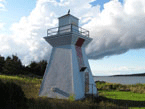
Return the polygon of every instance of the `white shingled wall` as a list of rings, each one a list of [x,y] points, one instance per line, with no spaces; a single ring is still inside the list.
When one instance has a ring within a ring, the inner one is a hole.
[[[74,93],[73,88],[73,80],[72,63],[72,52],[71,45],[64,45],[66,46],[62,46],[53,48],[52,52],[53,52],[51,57],[50,62],[47,66],[47,68],[45,72],[39,95],[41,96],[45,96],[55,98],[55,97],[60,98],[67,98],[70,96],[64,96],[60,93],[53,92],[51,89],[53,88],[57,88],[62,91],[66,93],[67,94]]]

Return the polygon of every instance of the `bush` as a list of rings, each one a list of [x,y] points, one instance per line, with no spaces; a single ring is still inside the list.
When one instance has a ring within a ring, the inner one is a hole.
[[[20,86],[19,86],[14,83],[10,82],[4,83],[0,80],[0,94],[1,98],[0,96],[1,104],[1,109],[16,109],[21,107],[21,109],[22,109],[27,107],[26,102],[27,99],[26,98],[23,91],[22,90]]]
[[[74,94],[70,94],[69,99],[71,101],[75,101],[75,95]]]

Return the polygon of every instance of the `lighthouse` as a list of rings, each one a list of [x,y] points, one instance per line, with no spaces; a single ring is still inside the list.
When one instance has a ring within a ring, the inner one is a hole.
[[[92,95],[96,96],[98,92],[95,84],[93,78],[91,70],[89,65],[87,56],[85,52],[85,48],[92,40],[93,39],[89,37],[89,31],[79,27],[79,19],[76,17],[68,13],[68,14],[65,15],[58,18],[59,22],[59,26],[54,28],[48,29],[47,32],[47,36],[43,38],[53,47],[52,50],[51,55],[44,74],[39,94],[39,96],[44,96],[52,98],[67,99],[71,96],[72,96],[77,100],[84,98],[85,98],[86,95]]]

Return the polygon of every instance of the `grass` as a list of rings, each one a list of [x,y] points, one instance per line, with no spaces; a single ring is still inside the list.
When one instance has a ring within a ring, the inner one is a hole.
[[[4,82],[8,82],[6,81],[17,83],[15,84],[20,85],[25,94],[25,95],[28,99],[31,98],[37,98],[38,96],[39,91],[42,80],[43,79],[39,79],[35,77],[34,78],[26,76],[21,76],[23,75],[17,76],[12,76],[4,75],[0,75],[0,79]]]
[[[15,76],[4,75],[0,75],[0,79],[4,81],[14,81],[12,82],[18,81],[28,83],[39,83],[40,84],[42,80],[43,79],[39,79],[35,77],[32,78],[32,77],[20,75],[18,76],[19,75]]]
[[[103,96],[108,97],[106,98],[116,99],[121,100],[119,99],[123,100],[127,100],[140,101],[145,101],[145,94],[136,93],[130,92],[119,91],[115,91],[111,90],[113,91],[99,91],[100,95]]]
[[[124,91],[128,91],[132,92],[137,93],[145,94],[145,84],[139,84],[129,85],[125,85],[113,83],[109,83],[98,81],[97,83],[96,81],[96,85],[99,91],[100,90],[113,90]]]
[[[133,109],[131,108],[136,108],[140,107],[141,109],[141,107],[145,109],[145,94],[142,94],[130,92],[116,91],[98,91],[100,92],[99,96],[100,95],[106,98],[108,102],[113,103],[111,104],[116,104],[116,105],[125,107],[129,108]]]
[[[96,82],[97,87],[99,91],[99,95],[104,97],[108,100],[107,101],[117,105],[120,106],[131,108],[138,108],[136,107],[142,108],[140,107],[145,108],[145,84],[141,84],[129,85],[125,85],[119,84],[109,83],[103,82],[97,81],[99,82]]]
[[[20,75],[18,76],[14,76],[0,75],[0,79],[4,82],[6,82],[8,81],[16,83],[18,85],[20,85],[25,94],[25,95],[28,100],[27,104],[28,104],[29,109],[47,109],[49,108],[54,109],[58,108],[59,109],[91,109],[89,108],[95,109],[99,108],[104,109],[107,107],[107,109],[126,108],[130,107],[132,108],[141,107],[145,107],[145,95],[144,93],[145,85],[141,84],[133,85],[128,85],[114,84],[102,82],[97,82],[96,84],[99,91],[99,97],[96,99],[87,98],[84,100],[78,101],[74,101],[73,94],[72,97],[71,95],[69,100],[54,99],[43,97],[39,97],[38,95],[40,87],[42,80],[42,78],[32,77]],[[144,90],[141,92],[140,92],[136,89]],[[124,90],[125,91],[120,91],[120,90]]]

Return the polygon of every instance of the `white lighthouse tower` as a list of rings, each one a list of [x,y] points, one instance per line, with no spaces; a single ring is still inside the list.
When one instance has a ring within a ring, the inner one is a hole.
[[[52,52],[47,66],[45,72],[41,86],[39,94],[39,96],[46,96],[52,98],[68,99],[69,97],[73,95],[75,99],[76,100],[84,98],[86,95],[90,94],[97,95],[97,89],[93,79],[91,70],[88,61],[85,51],[85,47],[93,40],[89,36],[89,31],[86,30],[80,27],[78,27],[78,18],[75,17],[68,13],[68,14],[65,15],[61,17],[59,17],[59,27],[50,29],[47,30],[47,35],[48,36],[44,37],[47,42],[52,46],[53,46]]]

